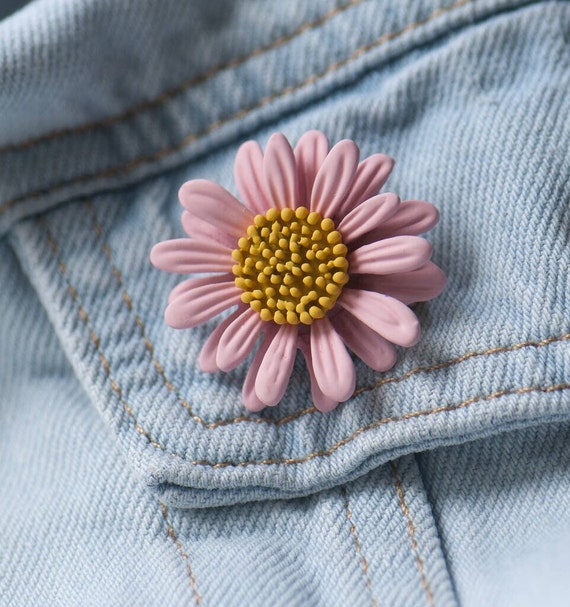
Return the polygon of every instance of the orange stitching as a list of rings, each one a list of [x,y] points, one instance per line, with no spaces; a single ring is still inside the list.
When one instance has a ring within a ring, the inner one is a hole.
[[[399,383],[406,380],[412,376],[422,372],[430,372],[454,366],[460,363],[473,358],[514,351],[528,347],[532,347],[539,348],[556,342],[570,340],[570,332],[563,335],[546,338],[539,341],[531,341],[521,342],[513,345],[496,347],[482,351],[475,351],[464,354],[454,359],[438,363],[428,366],[422,366],[414,368],[400,376],[381,379],[374,383],[357,389],[353,395],[353,397],[365,392],[369,391],[390,383]]]
[[[360,434],[387,424],[401,422],[411,418],[425,417],[435,414],[454,411],[464,408],[481,401],[490,401],[500,397],[517,394],[525,394],[535,392],[547,393],[570,389],[570,383],[543,387],[539,386],[531,386],[510,390],[502,390],[488,395],[473,397],[454,405],[448,405],[426,410],[422,410],[388,418],[383,418],[365,426],[359,428],[346,438],[339,441],[326,450],[313,452],[301,458],[277,459],[267,459],[259,461],[227,462],[213,463],[205,460],[189,462],[190,464],[215,468],[234,467],[247,467],[253,465],[299,464],[320,457],[328,457],[341,447],[355,440]]]
[[[172,525],[168,519],[168,509],[166,505],[160,502],[161,511],[167,526],[168,535],[174,543],[185,564],[186,570],[190,581],[196,604],[201,606],[202,598],[198,591],[194,575],[189,562],[189,557]]]
[[[346,487],[341,487],[341,492],[343,496],[345,504],[345,511],[346,519],[350,526],[349,529],[354,541],[356,553],[360,560],[360,564],[365,578],[365,584],[370,594],[372,607],[377,607],[378,604],[376,599],[373,594],[368,568],[368,563],[366,558],[362,551],[362,546],[360,541],[356,532],[356,527],[352,519],[352,514],[349,503],[348,495]]]
[[[5,212],[17,203],[35,198],[58,191],[67,187],[83,183],[94,179],[109,178],[122,173],[129,173],[142,165],[157,161],[182,149],[191,143],[235,120],[240,119],[274,101],[314,83],[373,49],[423,25],[447,12],[460,7],[473,0],[458,0],[451,5],[438,9],[423,19],[408,25],[398,31],[385,34],[374,41],[360,47],[351,53],[347,58],[337,61],[330,65],[320,74],[313,74],[301,83],[289,86],[277,93],[272,94],[263,98],[251,106],[241,109],[228,117],[213,122],[202,131],[190,134],[177,144],[160,150],[152,154],[141,156],[119,166],[111,167],[95,173],[79,176],[5,201],[0,207],[0,213]]]
[[[153,365],[161,377],[165,386],[175,395],[183,407],[188,411],[192,420],[209,429],[241,422],[266,423],[280,426],[317,411],[315,407],[309,407],[282,418],[268,418],[252,417],[244,415],[229,419],[210,422],[195,414],[191,406],[181,395],[172,382],[166,375],[163,365],[156,359],[154,346],[147,334],[145,323],[134,310],[134,304],[130,295],[126,289],[120,270],[114,264],[110,248],[104,239],[103,229],[96,216],[94,206],[91,201],[87,201],[86,205],[93,217],[93,225],[103,251],[111,266],[112,273],[122,290],[122,298],[128,308],[134,315],[136,323],[140,331],[146,348],[151,355]],[[570,339],[570,333],[560,336],[547,338],[540,341],[527,341],[508,346],[496,347],[482,351],[469,352],[456,358],[429,366],[422,366],[412,369],[400,376],[384,378],[372,384],[358,388],[352,397],[391,383],[399,383],[421,372],[430,372],[454,366],[472,358],[513,351],[528,347],[534,347],[538,348],[556,342]]]
[[[410,538],[412,549],[415,555],[416,566],[421,578],[421,583],[426,595],[429,606],[434,607],[434,596],[426,575],[424,567],[424,562],[419,551],[415,530],[415,526],[408,506],[405,499],[405,495],[402,484],[398,476],[396,463],[390,461],[392,474],[396,485],[396,490],[401,510],[406,520],[407,531]]]
[[[43,218],[37,218],[37,223],[45,230],[48,243],[56,259],[58,269],[62,275],[67,285],[68,292],[77,306],[78,315],[88,331],[90,340],[93,344],[97,353],[100,362],[110,382],[111,389],[115,392],[127,413],[134,421],[136,431],[147,439],[148,442],[154,447],[165,451],[165,448],[154,440],[151,436],[138,422],[131,407],[125,399],[121,388],[111,374],[111,367],[109,362],[101,350],[99,337],[95,334],[90,325],[89,316],[81,304],[78,297],[77,291],[71,283],[67,272],[67,268],[62,260],[59,246],[49,227]]]
[[[268,44],[257,48],[240,58],[234,58],[225,63],[210,69],[203,73],[188,80],[177,86],[162,93],[153,99],[142,102],[119,114],[103,120],[74,127],[65,128],[36,137],[20,143],[10,144],[0,148],[0,154],[10,153],[26,149],[45,142],[77,134],[83,134],[99,128],[105,128],[132,118],[144,111],[163,105],[171,99],[183,93],[192,87],[206,82],[225,70],[238,67],[250,60],[280,47],[306,32],[321,26],[337,15],[363,2],[365,0],[351,0],[345,4],[334,8],[326,12],[322,17],[303,24],[288,34],[282,36]]]
[[[360,434],[389,423],[395,423],[414,418],[425,417],[435,414],[454,411],[464,408],[481,401],[490,401],[503,396],[536,392],[548,393],[570,389],[570,384],[559,384],[548,386],[529,386],[516,389],[501,390],[488,395],[473,397],[465,400],[458,404],[441,406],[434,409],[416,411],[397,416],[381,419],[359,428],[346,438],[339,441],[326,450],[313,452],[301,458],[290,458],[281,460],[272,458],[259,461],[232,462],[230,461],[215,463],[204,460],[186,462],[191,465],[198,466],[206,466],[214,469],[228,467],[245,467],[253,465],[298,464],[320,457],[328,457],[341,447],[355,440]],[[132,408],[125,399],[121,388],[113,378],[111,374],[110,365],[100,348],[100,340],[91,329],[88,315],[81,305],[76,290],[72,285],[67,274],[66,267],[61,258],[58,244],[45,221],[38,217],[37,222],[45,229],[49,245],[55,255],[58,268],[62,274],[68,286],[68,291],[78,307],[78,314],[88,330],[92,342],[98,354],[99,359],[107,375],[112,389],[117,395],[126,412],[133,420],[136,431],[147,439],[150,445],[163,451],[173,457],[185,460],[182,456],[177,453],[168,451],[164,446],[154,440],[150,434],[139,424]]]

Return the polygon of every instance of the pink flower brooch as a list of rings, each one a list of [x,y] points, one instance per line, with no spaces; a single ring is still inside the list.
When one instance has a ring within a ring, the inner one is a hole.
[[[419,340],[419,322],[408,304],[435,298],[445,286],[445,275],[430,259],[433,247],[419,235],[436,225],[439,213],[431,203],[417,200],[401,201],[394,193],[377,194],[392,170],[393,159],[377,153],[359,163],[359,149],[352,140],[342,140],[331,149],[324,133],[310,130],[301,137],[294,151],[282,133],[272,134],[264,153],[255,141],[247,141],[237,152],[234,175],[244,205],[218,184],[204,180],[192,180],[181,186],[182,225],[189,237],[161,242],[153,247],[150,260],[159,269],[184,274],[213,273],[184,280],[171,291],[165,313],[166,324],[179,329],[194,327],[237,305],[237,309],[214,329],[203,347],[198,361],[203,372],[231,371],[248,357],[263,336],[243,384],[243,403],[252,412],[277,404],[285,393],[298,349],[303,353],[310,376],[312,396],[316,409],[328,412],[354,393],[356,371],[347,347],[373,369],[384,372],[396,363],[395,345],[412,346]]]

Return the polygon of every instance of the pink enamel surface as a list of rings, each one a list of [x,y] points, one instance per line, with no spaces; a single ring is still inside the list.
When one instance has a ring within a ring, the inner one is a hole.
[[[322,164],[316,176],[311,195],[310,210],[319,212],[324,217],[333,217],[338,210],[351,186],[359,160],[359,149],[352,140],[342,140],[333,147]]]
[[[272,323],[264,323],[264,334],[262,342],[255,355],[246,375],[242,389],[242,398],[244,405],[248,410],[253,412],[260,411],[266,407],[266,404],[260,400],[255,391],[255,384],[260,366],[271,343],[277,332],[276,326]]]
[[[430,203],[419,200],[406,200],[401,203],[398,211],[392,218],[365,237],[366,242],[399,235],[417,235],[425,233],[434,227],[438,222],[439,218],[439,214],[435,206]]]
[[[322,412],[328,412],[336,408],[340,400],[326,396],[322,391],[315,376],[311,354],[311,349],[309,343],[304,338],[299,341],[299,347],[304,356],[307,368],[310,378],[312,400],[316,409]]]
[[[209,276],[196,277],[184,280],[176,285],[170,292],[168,296],[168,303],[170,303],[186,292],[198,286],[206,285],[212,283],[213,276]],[[231,279],[231,275],[225,275],[225,277],[215,277],[223,281],[227,281]]]
[[[212,242],[207,242],[186,238],[163,241],[152,248],[150,256],[151,261],[155,267],[166,271],[178,273],[230,272],[234,263],[231,257],[231,250],[222,245]]]
[[[406,304],[431,300],[439,295],[443,290],[447,281],[445,274],[439,267],[432,262],[428,262],[414,271],[381,276],[368,274],[355,277],[354,285],[359,288],[386,294],[399,300]]]
[[[364,234],[376,228],[391,217],[397,212],[400,202],[399,198],[394,194],[386,193],[372,197],[356,207],[342,219],[337,228],[342,235],[344,244],[347,244],[355,240]]]
[[[315,178],[329,151],[329,143],[325,134],[316,130],[312,130],[303,134],[299,140],[294,150],[296,162],[297,178],[297,190],[295,206],[302,206],[309,207]]]
[[[235,235],[227,234],[216,227],[206,222],[201,220],[194,216],[186,210],[182,212],[181,221],[183,227],[188,236],[197,240],[209,242],[215,242],[223,245],[231,249],[235,248],[236,244],[236,240]]]
[[[404,304],[394,298],[375,292],[354,289],[345,287],[338,300],[338,304],[369,327],[388,340],[399,345],[408,347],[414,345],[419,340],[420,332],[420,326],[415,314]]]
[[[408,272],[416,269],[425,264],[431,256],[433,246],[426,240],[416,236],[397,236],[368,244],[361,247],[349,254],[348,258],[350,274],[366,273],[375,274],[392,274],[398,272]]]
[[[387,370],[393,367],[397,358],[396,350],[391,343],[345,310],[341,310],[336,314],[331,322],[347,346],[361,359],[370,367],[377,371],[382,372]]]
[[[282,133],[275,133],[270,138],[267,144],[263,160],[263,169],[266,188],[271,202],[271,206],[280,209],[293,206],[295,200],[296,190],[296,165],[294,153],[288,141]]]
[[[259,314],[248,306],[226,329],[220,339],[217,350],[216,363],[219,368],[223,371],[230,371],[239,365],[248,357],[256,343],[262,329],[263,321],[260,319]]]
[[[240,306],[236,311],[218,325],[216,327],[212,332],[204,344],[201,350],[198,361],[200,369],[204,372],[214,373],[220,370],[216,361],[216,357],[219,341],[226,328],[245,311],[245,306]]]
[[[224,310],[233,306],[241,301],[241,290],[234,286],[233,275],[229,281],[227,274],[215,277],[210,275],[208,283],[204,284],[202,278],[190,279],[186,282],[184,291],[171,300],[165,311],[165,319],[167,324],[174,328],[191,328],[203,323]]]
[[[234,167],[234,178],[241,197],[245,205],[255,214],[264,214],[272,205],[267,195],[263,173],[263,154],[261,148],[257,142],[253,141],[248,141],[241,145],[237,152]]]
[[[255,383],[255,391],[260,400],[269,406],[274,406],[280,401],[284,394],[293,368],[297,346],[297,326],[285,324],[280,326],[267,351],[259,368]]]
[[[218,230],[234,237],[236,242],[246,231],[247,227],[253,223],[253,214],[237,201],[235,197],[218,184],[207,180],[198,179],[186,182],[179,190],[179,198],[185,209],[190,212],[192,216],[213,226]]]
[[[373,154],[365,159],[358,165],[352,185],[340,209],[340,215],[346,214],[355,207],[369,198],[377,194],[388,178],[394,165],[394,160],[390,157],[383,154]]]
[[[326,316],[314,322],[311,326],[310,339],[312,363],[316,380],[322,392],[330,398],[341,402],[346,400],[353,394],[356,380],[354,365],[340,336],[335,330]]]

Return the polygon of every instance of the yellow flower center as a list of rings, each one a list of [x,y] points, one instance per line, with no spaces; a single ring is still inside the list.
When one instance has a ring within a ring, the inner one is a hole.
[[[264,215],[255,216],[254,223],[247,228],[247,237],[240,238],[232,256],[236,263],[232,270],[235,277],[235,285],[244,291],[240,299],[259,313],[262,320],[293,324],[301,323],[309,325],[316,319],[322,318],[334,305],[348,277],[347,247],[342,243],[342,236],[336,229],[333,221],[303,207],[294,210],[289,208],[280,210],[272,208]]]

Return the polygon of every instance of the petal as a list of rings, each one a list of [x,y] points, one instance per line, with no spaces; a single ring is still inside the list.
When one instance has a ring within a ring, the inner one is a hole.
[[[322,164],[316,176],[311,194],[310,210],[319,212],[323,217],[333,217],[337,212],[343,202],[348,191],[353,181],[358,164],[359,150],[354,141],[346,139],[339,142],[333,147]]]
[[[174,328],[188,328],[197,326],[228,308],[241,302],[241,290],[234,285],[233,276],[226,274],[217,276],[202,277],[185,281],[185,290],[177,293],[176,297],[172,298],[165,311],[165,319],[167,324]],[[204,283],[204,278],[208,278],[208,282]]]
[[[187,211],[183,211],[181,218],[181,222],[184,230],[191,238],[206,242],[214,242],[222,244],[232,249],[236,247],[236,240],[235,235],[231,235],[221,231],[216,227],[208,223],[197,218]]]
[[[277,326],[273,323],[265,323],[263,340],[254,357],[243,384],[242,393],[242,399],[245,407],[250,411],[254,412],[259,411],[265,408],[266,404],[260,400],[255,391],[255,384],[260,366],[273,339],[277,332]]]
[[[212,332],[204,344],[201,350],[198,361],[199,366],[202,371],[205,372],[213,373],[220,370],[216,362],[216,356],[219,342],[221,337],[229,325],[244,312],[247,306],[240,306],[236,311],[218,325]]]
[[[305,343],[305,339],[301,339],[299,346],[304,356],[308,372],[309,372],[311,385],[311,394],[314,406],[318,410],[324,412],[328,412],[336,408],[339,402],[337,399],[330,398],[323,393],[317,381],[315,376],[311,354],[311,349],[309,343]]]
[[[212,276],[208,275],[209,276],[205,276],[187,279],[179,283],[173,288],[169,294],[168,299],[168,303],[170,303],[180,296],[183,292],[184,293],[190,289],[195,288],[199,286],[208,284],[212,282]],[[227,281],[231,278],[227,276]]]
[[[231,250],[217,243],[184,238],[170,240],[159,243],[152,248],[149,258],[155,267],[166,271],[178,273],[225,272],[231,272],[234,262],[231,256]]]
[[[248,306],[246,310],[227,327],[219,342],[216,358],[217,366],[223,371],[229,371],[233,369],[243,362],[249,355],[253,349],[261,332],[263,322],[257,312]]]
[[[259,368],[255,383],[255,391],[260,400],[269,406],[274,406],[280,401],[284,394],[293,368],[297,346],[297,325],[284,324],[280,326],[267,351]]]
[[[334,317],[331,322],[348,347],[368,366],[377,371],[383,372],[393,367],[397,358],[396,350],[391,343],[345,310],[340,310]]]
[[[263,174],[263,155],[260,145],[255,141],[248,141],[240,146],[236,155],[234,166],[234,176],[237,188],[244,202],[251,211],[255,214],[264,214],[272,205],[267,195]]]
[[[179,191],[179,198],[185,209],[190,212],[192,216],[213,226],[219,231],[234,237],[234,248],[240,236],[246,233],[247,227],[253,223],[254,215],[247,209],[231,194],[221,186],[208,180],[199,179],[189,181],[183,184]]]
[[[280,209],[288,207],[293,207],[295,201],[296,187],[296,165],[293,151],[288,141],[282,133],[274,133],[270,138],[267,144],[263,160],[263,169],[266,186],[270,201],[271,206]]]
[[[377,240],[393,236],[402,235],[417,235],[425,233],[435,226],[439,220],[439,213],[436,207],[430,203],[419,200],[408,200],[402,202],[397,213],[390,219],[376,230],[366,237],[368,243],[372,239]]]
[[[339,215],[344,215],[369,198],[377,194],[386,181],[391,172],[394,165],[394,160],[390,157],[383,154],[375,154],[368,157],[359,164],[350,191],[342,205],[340,210]]]
[[[338,304],[379,334],[393,343],[403,346],[412,346],[419,340],[420,328],[418,320],[413,312],[407,306],[396,299],[379,293],[349,288],[344,288],[338,300]]]
[[[303,134],[299,140],[295,148],[294,153],[296,159],[297,179],[297,185],[296,206],[302,206],[309,207],[315,178],[329,151],[329,145],[328,140],[325,134],[317,130],[312,130]]]
[[[312,324],[310,332],[310,338],[311,354],[315,376],[319,386],[324,394],[341,402],[346,400],[353,394],[356,380],[354,365],[350,356],[347,351],[343,341],[326,316]]]
[[[364,202],[356,207],[343,218],[338,226],[338,229],[342,235],[344,244],[346,244],[355,240],[364,234],[376,228],[391,217],[396,213],[400,204],[399,197],[391,193],[385,193],[373,197]]]
[[[385,239],[362,246],[349,254],[348,258],[350,274],[359,273],[384,274],[391,274],[399,272],[408,272],[416,269],[423,265],[430,259],[432,252],[432,245],[426,240],[416,236],[398,236],[391,238]]]
[[[354,286],[365,290],[374,291],[396,298],[407,305],[412,303],[431,300],[439,295],[446,285],[447,279],[443,271],[433,262],[429,262],[419,268],[410,272],[393,274],[384,276],[372,275],[361,275],[355,276]]]

